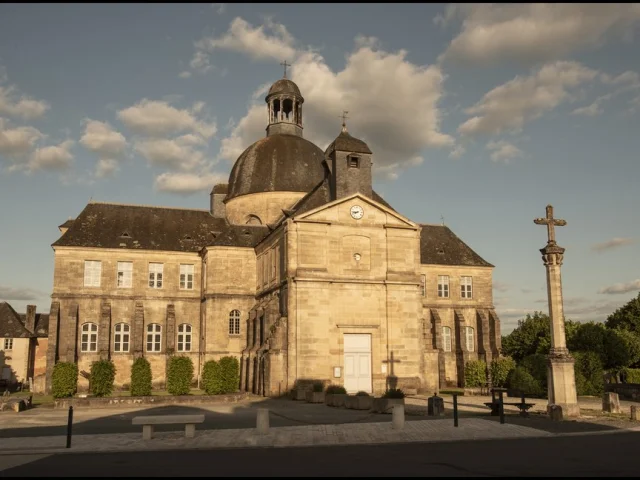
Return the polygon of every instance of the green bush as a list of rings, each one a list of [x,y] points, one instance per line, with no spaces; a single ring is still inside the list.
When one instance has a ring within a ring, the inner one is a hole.
[[[368,393],[364,391],[358,391],[356,394],[356,396],[368,396],[366,397],[370,396],[369,393]]]
[[[390,388],[392,389],[388,389],[383,395],[383,398],[391,398],[400,399],[405,398],[405,394],[404,393],[401,389],[395,388]]]
[[[466,363],[464,371],[465,381],[465,388],[481,387],[487,381],[486,374],[486,363],[481,360],[474,360]]]
[[[226,356],[221,358],[219,362],[222,387],[222,393],[233,393],[239,391],[240,377],[240,367],[238,359],[236,357]]]
[[[152,387],[152,375],[150,363],[146,358],[141,357],[135,360],[132,366],[131,373],[131,382],[130,384],[131,396],[147,396],[151,395]]]
[[[323,384],[320,382],[316,382],[314,383],[313,384],[313,392],[323,392],[324,388]]]
[[[604,372],[601,358],[594,352],[586,351],[588,352],[573,352],[575,360],[576,388],[578,395],[592,395],[597,396],[603,393],[604,387],[604,381],[603,376]]]
[[[622,370],[623,378],[625,383],[631,383],[640,384],[640,369],[636,368],[625,368]]]
[[[187,395],[190,390],[190,386],[193,376],[194,368],[191,358],[184,356],[173,356],[170,357],[167,369],[167,390],[170,395]]]
[[[526,370],[522,367],[516,367],[511,373],[508,380],[511,389],[517,390],[526,395],[541,396],[543,393],[543,389],[537,380]]]
[[[329,385],[326,389],[326,393],[329,394],[347,394],[346,390],[343,386],[337,385]]]
[[[543,391],[547,391],[547,382],[548,362],[547,355],[543,354],[534,354],[523,358],[518,366],[523,367],[527,372],[531,374],[541,387]]]
[[[55,398],[62,398],[71,397],[77,392],[78,371],[78,367],[76,363],[60,362],[55,364],[52,375],[52,396]]]
[[[102,360],[98,361],[94,361],[91,366],[90,375],[90,385],[92,394],[98,397],[108,396],[113,392],[116,370],[114,363],[110,360]]]
[[[204,363],[202,374],[202,384],[205,391],[208,395],[218,395],[223,393],[223,387],[220,372],[220,366],[218,362],[214,360],[210,360]]]
[[[516,369],[516,364],[514,360],[510,357],[501,357],[493,360],[490,367],[491,375],[492,385],[498,387],[506,387],[509,376],[512,370]]]

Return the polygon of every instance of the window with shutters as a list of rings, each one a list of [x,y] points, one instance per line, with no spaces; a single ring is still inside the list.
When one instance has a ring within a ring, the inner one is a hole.
[[[84,261],[84,286],[89,287],[100,287],[101,282],[101,261]]]

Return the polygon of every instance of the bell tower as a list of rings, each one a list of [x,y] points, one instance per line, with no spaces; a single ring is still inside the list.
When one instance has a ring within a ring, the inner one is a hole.
[[[265,99],[268,106],[268,125],[266,131],[268,136],[279,134],[285,134],[294,135],[302,137],[302,105],[304,101],[299,89],[296,84],[287,78],[287,67],[291,65],[285,61],[280,64],[284,66],[284,74],[283,78],[275,82],[270,89]]]

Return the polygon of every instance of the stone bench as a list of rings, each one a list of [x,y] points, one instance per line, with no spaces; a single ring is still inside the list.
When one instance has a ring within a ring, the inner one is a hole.
[[[204,422],[205,417],[202,415],[172,415],[150,416],[140,416],[132,418],[132,425],[143,425],[143,440],[148,440],[153,437],[154,425],[160,425],[185,424],[185,437],[189,438],[193,438],[195,434],[195,424],[199,424]]]

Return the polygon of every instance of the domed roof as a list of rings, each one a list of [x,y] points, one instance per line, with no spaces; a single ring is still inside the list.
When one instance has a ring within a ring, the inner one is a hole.
[[[286,78],[283,78],[276,81],[271,87],[267,95],[267,98],[274,94],[288,94],[295,95],[299,97],[302,97],[301,93],[298,86],[292,81]]]
[[[300,192],[309,192],[325,178],[325,172],[323,164],[324,154],[320,148],[300,136],[284,134],[274,134],[259,140],[250,146],[242,153],[233,166],[229,179],[229,189],[225,202],[238,196],[254,193],[279,191]]]

